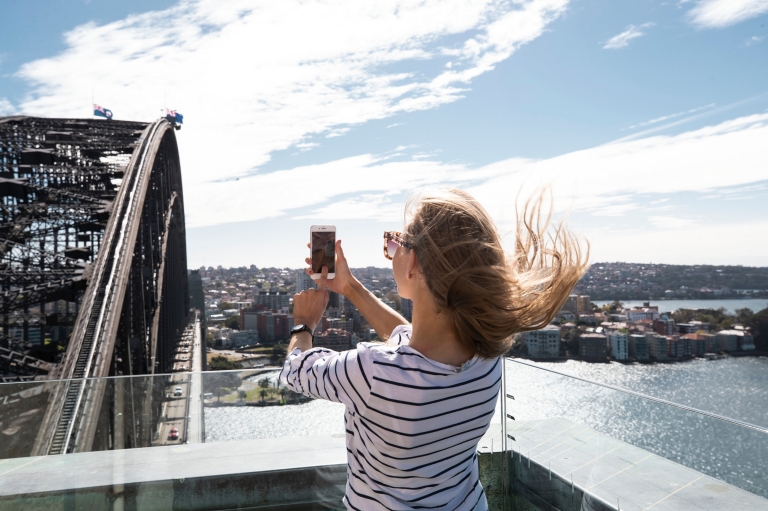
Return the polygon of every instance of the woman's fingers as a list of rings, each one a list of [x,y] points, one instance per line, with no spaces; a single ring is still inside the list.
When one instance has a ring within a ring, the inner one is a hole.
[[[317,283],[319,291],[320,290],[326,290],[327,292],[327,286],[328,268],[327,266],[323,266],[321,275]]]

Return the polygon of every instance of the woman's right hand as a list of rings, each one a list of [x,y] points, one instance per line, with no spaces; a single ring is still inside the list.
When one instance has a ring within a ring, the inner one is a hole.
[[[331,291],[347,296],[355,279],[350,270],[341,245],[341,240],[337,240],[335,246],[336,259],[335,278],[326,280],[326,287]],[[313,275],[310,258],[306,258],[305,261],[311,267],[306,270],[307,275]]]

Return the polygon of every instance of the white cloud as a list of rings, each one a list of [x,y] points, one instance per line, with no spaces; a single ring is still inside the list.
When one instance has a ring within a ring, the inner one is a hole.
[[[489,180],[474,189],[476,194],[483,197],[484,202],[498,206],[509,202],[509,195],[523,187],[527,190],[546,184],[552,184],[557,204],[561,210],[569,209],[601,213],[606,210],[615,213],[631,209],[626,204],[630,198],[638,194],[672,193],[690,191],[703,192],[719,188],[756,183],[766,179],[764,146],[768,145],[768,113],[743,117],[673,136],[657,136],[608,144],[520,166],[518,162],[509,162],[506,166],[515,171]],[[505,166],[504,161],[494,166]]]
[[[10,115],[16,112],[18,110],[5,98],[0,98],[0,116],[5,116]]]
[[[643,127],[655,124],[679,117],[683,115],[687,115],[712,108],[717,104],[711,102],[710,104],[695,108],[667,115],[662,116],[646,121],[638,123],[630,126],[626,129],[634,129],[639,127]]]
[[[768,0],[700,0],[697,5],[687,13],[692,23],[703,28],[721,28],[735,24],[768,12]]]
[[[317,147],[321,144],[314,142],[301,142],[303,143],[299,143],[295,144],[295,147],[299,149],[300,152],[305,152],[315,147]]]
[[[185,197],[190,191],[206,194],[206,201],[199,205],[194,217],[196,221],[192,226],[214,225],[234,221],[247,221],[294,214],[294,210],[314,209],[315,214],[325,218],[379,218],[383,220],[397,220],[398,216],[392,217],[392,208],[380,206],[392,203],[401,208],[402,197],[410,191],[432,186],[457,185],[466,186],[489,179],[507,171],[506,166],[490,166],[472,170],[463,165],[426,160],[397,160],[388,155],[364,154],[320,164],[308,165],[280,171],[258,174],[217,184],[204,183],[190,187],[185,183]],[[383,197],[382,202],[371,200],[372,196]]]
[[[660,229],[682,229],[691,227],[697,224],[697,223],[694,219],[677,217],[675,216],[649,216],[648,219],[653,226]]]
[[[765,266],[765,261],[768,256],[768,237],[754,235],[759,232],[768,232],[768,219],[758,218],[738,222],[697,224],[675,228],[650,229],[641,224],[642,229],[634,230],[630,228],[610,231],[597,227],[580,231],[590,241],[592,261],[624,261],[673,264],[738,264],[752,266]],[[741,250],[741,240],[749,240],[749,251]],[[734,242],[716,242],[706,243],[701,240],[729,240]]]
[[[763,36],[752,36],[745,42],[745,46],[752,46],[757,44],[761,42],[764,38]]]
[[[91,90],[97,102],[111,109],[119,119],[153,119],[164,105],[184,113],[186,123],[178,136],[185,182],[185,198],[190,226],[222,220],[214,211],[231,209],[211,202],[211,194],[221,198],[227,195],[227,180],[240,176],[239,193],[252,196],[265,193],[264,188],[244,188],[244,176],[266,163],[273,152],[296,146],[301,151],[311,148],[316,136],[337,136],[355,125],[405,112],[429,109],[461,99],[472,79],[491,70],[521,46],[541,35],[547,25],[565,10],[568,0],[443,0],[363,2],[344,0],[336,2],[287,0],[274,2],[191,0],[164,11],[148,12],[105,25],[85,24],[65,34],[66,51],[53,57],[28,63],[16,74],[33,85],[32,94],[20,105],[25,113],[49,116],[90,116]],[[455,66],[415,73],[397,71],[397,64],[443,57],[450,53]],[[272,214],[269,209],[248,214],[253,217]],[[260,203],[249,202],[247,210],[261,209]],[[266,193],[281,196],[281,190],[273,189]]]
[[[350,131],[351,128],[332,128],[326,136],[326,138],[333,138],[345,135],[346,133]]]
[[[653,27],[655,23],[645,23],[639,26],[629,25],[626,30],[612,37],[604,44],[603,49],[620,49],[628,46],[630,41],[645,35],[644,29]]]
[[[396,160],[389,154],[380,156],[367,154],[324,163],[256,175],[208,187],[208,200],[199,207],[196,225],[214,225],[234,221],[257,220],[271,217],[318,218],[328,221],[365,218],[389,222],[401,220],[403,199],[409,192],[432,186],[461,186],[476,196],[505,230],[514,219],[514,202],[519,191],[524,196],[540,185],[552,185],[555,203],[560,213],[570,210],[578,214],[583,224],[578,227],[586,230],[609,219],[632,218],[641,226],[654,224],[665,209],[658,206],[664,200],[642,207],[637,196],[716,191],[719,195],[754,193],[762,189],[766,180],[764,147],[768,144],[768,113],[743,117],[673,136],[659,136],[608,144],[544,160],[509,159],[473,169],[461,163],[443,163],[433,160]],[[311,192],[299,195],[297,183],[311,183]],[[685,217],[685,204],[676,203],[675,210]],[[755,211],[756,218],[767,220],[764,212]],[[668,228],[682,228],[677,224],[666,222]],[[287,190],[282,195],[273,190]]]

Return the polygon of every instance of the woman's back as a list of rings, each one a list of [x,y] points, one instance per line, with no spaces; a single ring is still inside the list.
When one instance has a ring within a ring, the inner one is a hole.
[[[387,345],[363,343],[355,350],[339,354],[322,350],[314,350],[292,356],[291,370],[285,373],[284,383],[311,395],[343,402],[348,406],[345,415],[348,457],[347,505],[353,509],[485,509],[486,505],[476,463],[477,444],[488,429],[497,401],[501,375],[501,360],[475,357],[460,369],[430,360],[408,346],[410,327],[396,327]]]

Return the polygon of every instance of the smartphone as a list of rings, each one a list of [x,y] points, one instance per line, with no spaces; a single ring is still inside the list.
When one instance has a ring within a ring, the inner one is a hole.
[[[328,278],[331,279],[335,278],[335,255],[336,227],[333,225],[313,225],[310,230],[311,238],[310,249],[311,253],[310,257],[312,262],[311,266],[313,272],[312,279],[318,280],[321,276],[323,266],[328,266]]]

